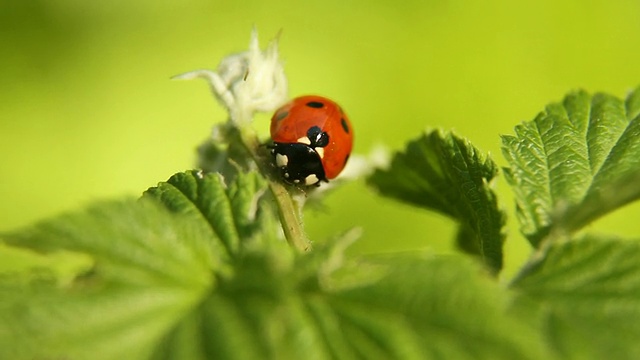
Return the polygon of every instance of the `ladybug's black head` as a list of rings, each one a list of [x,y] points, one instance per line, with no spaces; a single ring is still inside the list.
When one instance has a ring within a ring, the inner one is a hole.
[[[271,151],[274,161],[280,172],[282,179],[289,184],[304,185],[310,186],[317,185],[322,181],[327,181],[321,159],[319,155],[313,147],[302,143],[274,143],[271,147]],[[310,135],[309,139],[314,139]]]

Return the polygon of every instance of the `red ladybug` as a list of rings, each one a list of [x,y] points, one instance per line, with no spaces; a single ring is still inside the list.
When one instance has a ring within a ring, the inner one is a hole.
[[[349,158],[353,144],[353,129],[347,116],[339,105],[329,99],[319,96],[303,96],[294,99],[277,110],[272,117],[270,129],[273,144],[270,146],[274,161],[284,181],[291,184],[319,185],[321,181],[327,182],[337,176],[345,166]]]

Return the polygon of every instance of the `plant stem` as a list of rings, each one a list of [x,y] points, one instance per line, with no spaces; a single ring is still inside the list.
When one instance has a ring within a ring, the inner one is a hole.
[[[284,184],[279,181],[273,179],[268,175],[270,172],[265,163],[258,153],[258,149],[261,145],[254,133],[242,130],[241,135],[242,141],[244,146],[267,180],[269,188],[275,200],[278,214],[288,244],[300,252],[311,251],[311,244],[304,231],[301,219],[301,210],[295,202]]]
[[[300,210],[283,184],[273,180],[269,180],[269,187],[276,201],[278,213],[285,236],[289,244],[299,251],[304,252],[311,250],[311,244],[303,230],[302,223],[300,216],[301,211]]]

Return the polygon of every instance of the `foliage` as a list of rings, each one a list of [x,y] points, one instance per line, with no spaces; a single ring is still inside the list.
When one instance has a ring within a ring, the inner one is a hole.
[[[460,223],[458,242],[459,247],[469,253],[478,255],[489,268],[496,272],[502,268],[502,245],[505,237],[502,231],[506,215],[498,208],[496,195],[491,186],[491,182],[497,174],[498,168],[491,158],[486,157],[468,141],[452,134],[439,131],[431,131],[408,144],[406,152],[396,154],[389,169],[378,169],[369,179],[370,184],[376,188],[384,195],[441,213],[454,219]]]
[[[589,95],[583,91],[569,94],[562,103],[550,105],[532,121],[516,126],[516,136],[503,136],[503,153],[512,166],[505,170],[505,176],[514,189],[517,201],[518,216],[523,232],[534,246],[538,246],[541,240],[552,231],[572,232],[601,216],[640,197],[637,179],[640,174],[640,91],[635,91],[624,101],[605,94]]]
[[[495,281],[502,267],[506,217],[493,188],[499,169],[494,161],[461,136],[433,129],[407,143],[406,149],[395,154],[388,167],[376,169],[366,180],[381,195],[444,214],[460,224],[455,241],[467,256],[417,253],[348,257],[343,250],[358,236],[353,230],[318,244],[310,252],[303,234],[292,195],[273,177],[258,142],[247,133],[247,111],[234,111],[235,117],[217,141],[200,148],[209,160],[206,171],[183,171],[147,190],[141,198],[97,203],[83,211],[63,215],[2,236],[3,244],[53,258],[76,259],[77,266],[63,275],[54,264],[8,270],[0,274],[0,359],[193,359],[336,358],[467,359],[639,358],[640,348],[634,344],[640,333],[640,242],[610,235],[581,234],[586,224],[640,197],[640,92],[640,88],[623,100],[604,94],[591,95],[581,91],[570,94],[560,103],[550,105],[533,120],[516,126],[515,135],[503,135],[503,152],[509,164],[503,171],[514,192],[521,231],[535,251],[508,286]],[[237,99],[221,90],[221,99],[231,110]],[[205,76],[220,84],[214,72],[198,72],[195,76]]]

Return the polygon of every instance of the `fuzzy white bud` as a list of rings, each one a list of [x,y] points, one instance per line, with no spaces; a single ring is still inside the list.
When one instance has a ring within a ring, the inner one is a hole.
[[[206,80],[209,84],[212,92],[227,110],[232,122],[239,126],[243,126],[250,122],[256,112],[270,112],[275,110],[287,100],[287,80],[281,63],[278,56],[278,37],[271,41],[264,51],[260,50],[257,31],[253,29],[248,50],[241,53],[229,55],[222,60],[215,71],[205,69],[188,72],[174,77],[174,79],[193,79],[200,78]]]

